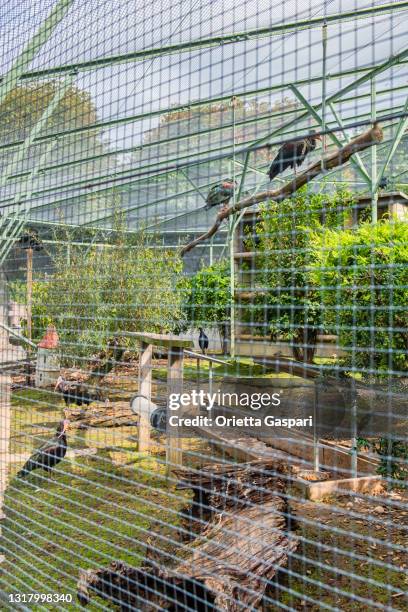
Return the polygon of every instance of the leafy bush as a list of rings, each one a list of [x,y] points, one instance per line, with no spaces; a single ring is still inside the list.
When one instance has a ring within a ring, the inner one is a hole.
[[[226,346],[229,335],[230,308],[231,304],[229,262],[225,259],[210,266],[202,268],[194,275],[187,279],[183,279],[184,297],[184,316],[189,325],[197,327],[216,324],[222,340],[223,348],[223,353],[227,352]]]
[[[340,343],[347,353],[350,366],[359,367],[365,376],[369,376],[408,370],[408,331],[406,315],[406,306],[408,302],[408,225],[405,221],[385,220],[376,225],[364,224],[355,229],[337,232],[331,231],[314,235],[315,245],[310,262],[314,284],[321,287],[320,297],[323,307],[325,325],[339,335]]]
[[[312,248],[319,235],[328,227],[343,227],[347,213],[352,204],[352,197],[350,193],[340,188],[332,194],[310,193],[304,188],[300,190],[291,198],[279,203],[271,202],[261,210],[261,221],[256,225],[254,234],[247,238],[247,246],[260,254],[255,263],[258,271],[257,284],[266,291],[266,295],[256,298],[255,303],[250,305],[245,318],[253,325],[257,323],[268,329],[272,339],[278,338],[292,343],[293,352],[296,359],[309,362],[313,360],[317,335],[322,328],[322,317],[321,298],[318,289],[318,282],[314,283],[310,275],[310,268],[314,256]]]
[[[176,253],[156,248],[154,240],[149,242],[143,235],[130,236],[120,229],[114,233],[111,245],[105,246],[95,244],[90,247],[76,246],[74,236],[65,232],[58,235],[59,243],[56,252],[52,255],[54,270],[53,274],[36,279],[33,285],[33,337],[38,340],[49,323],[55,324],[62,344],[66,363],[75,363],[106,347],[113,334],[123,331],[140,331],[165,333],[174,331],[182,317],[181,294],[176,288],[182,265]],[[14,286],[14,295],[18,297],[18,288]]]
[[[377,469],[378,474],[386,478],[399,481],[397,486],[406,486],[405,483],[408,479],[408,444],[402,440],[392,439],[385,437],[381,437],[377,439],[369,440],[365,438],[357,438],[357,446],[358,450],[362,448],[368,449],[380,456],[380,464]]]

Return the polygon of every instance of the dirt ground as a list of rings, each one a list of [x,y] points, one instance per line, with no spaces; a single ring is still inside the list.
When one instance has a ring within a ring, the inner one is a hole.
[[[174,540],[179,524],[179,512],[188,498],[168,487],[163,477],[164,444],[159,439],[151,463],[141,462],[137,452],[137,431],[134,426],[71,432],[69,440],[70,449],[95,448],[95,455],[68,459],[62,463],[54,482],[45,482],[44,478],[33,477],[34,489],[13,480],[6,499],[7,520],[3,525],[3,545],[7,560],[0,581],[6,592],[23,589],[24,583],[36,591],[47,583],[66,583],[68,592],[74,595],[78,569],[104,565],[117,558],[135,565],[140,563],[148,531],[167,524],[167,534]],[[282,609],[305,610],[313,612],[324,609],[357,612],[380,609],[408,611],[408,492],[394,491],[372,498],[356,494],[320,503],[290,499],[293,515],[290,526],[299,538],[299,547],[292,555],[286,568],[282,568],[264,600],[263,609],[269,612]],[[47,391],[16,389],[13,394],[13,433],[10,450],[17,456],[31,451],[50,433],[43,427],[53,427],[61,417],[64,405],[62,399]],[[103,387],[111,401],[128,399],[137,389],[137,364],[129,363],[122,366],[105,378]],[[185,455],[188,465],[197,467],[212,460],[218,461],[223,458],[206,443],[185,440]],[[166,360],[155,362],[154,392],[161,396],[165,389]],[[51,508],[65,499],[64,509],[60,517],[52,515]],[[68,558],[63,548],[77,542],[78,546]],[[31,575],[30,566],[39,556],[38,573]],[[53,537],[62,530],[65,537],[63,545]],[[191,362],[189,376],[196,377],[196,364]],[[89,608],[97,610],[103,600]],[[74,602],[68,609],[78,610]],[[166,554],[171,554],[171,541]]]
[[[296,518],[295,531],[301,541],[287,568],[279,573],[276,588],[269,595],[291,609],[313,611],[328,609],[364,612],[377,609],[408,610],[408,497],[407,493],[396,492],[368,499],[363,496],[346,496],[323,503],[304,501],[292,501],[292,507]],[[275,604],[265,603],[265,609],[269,611],[277,609]]]

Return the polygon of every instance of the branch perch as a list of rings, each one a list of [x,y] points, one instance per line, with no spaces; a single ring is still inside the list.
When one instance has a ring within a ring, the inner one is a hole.
[[[255,204],[268,200],[279,202],[286,199],[297,191],[303,186],[312,180],[324,170],[329,170],[344,165],[351,157],[355,153],[366,149],[381,142],[383,138],[383,131],[377,122],[373,127],[357,137],[343,147],[332,153],[323,160],[319,160],[313,164],[302,173],[279,189],[263,191],[252,196],[247,197],[237,202],[232,206],[222,210],[218,213],[214,224],[209,230],[186,245],[182,248],[180,253],[182,257],[191,250],[198,244],[212,237],[218,230],[222,222],[231,215]]]

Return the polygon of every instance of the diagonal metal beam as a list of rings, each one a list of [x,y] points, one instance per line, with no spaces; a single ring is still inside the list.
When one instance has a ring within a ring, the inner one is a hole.
[[[32,61],[40,49],[49,38],[57,26],[64,17],[75,0],[59,0],[54,8],[42,24],[37,32],[26,46],[6,75],[2,78],[0,86],[0,104],[2,103],[9,92],[16,86],[18,81],[28,69]],[[72,72],[72,69],[67,72]]]
[[[333,102],[330,102],[329,105],[331,111],[342,131],[343,136],[346,143],[349,144],[350,140],[344,127],[344,124],[340,116],[334,106]],[[369,176],[368,172],[360,155],[357,151],[353,157],[356,162],[360,167],[362,171],[366,173],[367,176]]]
[[[307,110],[317,122],[322,128],[324,124],[322,117],[308,101],[303,95],[298,88],[294,85],[290,85],[290,89]],[[364,167],[361,166],[361,159],[360,163],[353,158],[354,156],[349,159],[359,173],[364,179],[368,184],[371,184],[371,179]],[[337,146],[341,147],[344,145],[339,138],[333,133],[329,133],[328,136]],[[344,133],[344,128],[339,124],[343,131]]]
[[[39,119],[31,129],[27,137],[17,150],[13,154],[12,159],[3,172],[0,177],[0,188],[4,186],[14,171],[23,160],[28,150],[33,143],[35,139],[47,125],[50,118],[64,97],[67,91],[72,86],[72,77],[69,77],[63,81],[57,84],[57,88],[52,98]],[[42,156],[36,166],[38,169],[44,162]],[[27,178],[29,180],[35,172],[35,170],[31,170]]]
[[[0,264],[2,264],[6,258],[15,241],[22,231],[28,218],[30,207],[28,204],[34,190],[40,167],[47,161],[49,155],[55,146],[57,139],[48,143],[45,152],[40,157],[37,163],[26,178],[21,189],[14,199],[14,205],[8,208],[7,214],[0,219]],[[8,178],[11,167],[22,162],[36,135],[45,128],[50,117],[57,107],[63,98],[67,90],[72,84],[72,79],[68,78],[61,82],[51,101],[49,103],[40,118],[32,128],[22,147],[17,152],[15,158],[8,166],[3,174],[0,178],[0,186],[4,185]]]
[[[377,190],[380,182],[383,177],[386,170],[390,162],[393,157],[400,142],[403,137],[408,126],[408,117],[401,117],[398,126],[394,135],[393,141],[388,151],[386,159],[382,167],[379,172],[373,189]],[[408,97],[404,106],[404,113],[408,112]]]
[[[196,184],[188,175],[183,169],[180,169],[181,174],[182,174],[204,201],[205,203],[206,201],[206,196]]]

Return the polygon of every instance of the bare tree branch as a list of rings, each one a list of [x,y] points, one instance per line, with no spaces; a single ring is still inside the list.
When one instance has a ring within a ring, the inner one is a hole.
[[[324,170],[330,170],[336,167],[344,165],[354,153],[361,151],[381,142],[383,138],[383,131],[377,122],[372,128],[357,137],[340,149],[327,156],[323,161],[319,160],[309,167],[302,173],[279,189],[264,191],[252,196],[247,197],[237,202],[233,206],[220,210],[213,225],[209,230],[186,245],[182,248],[180,253],[182,257],[191,250],[198,244],[212,237],[218,230],[222,222],[231,215],[255,204],[268,200],[279,202],[289,197],[317,176]]]

